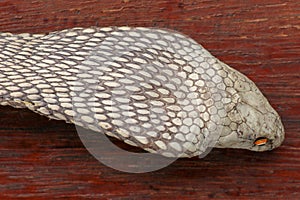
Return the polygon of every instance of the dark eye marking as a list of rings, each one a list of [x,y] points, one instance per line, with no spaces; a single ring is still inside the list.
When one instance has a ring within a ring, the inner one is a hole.
[[[264,145],[268,142],[268,138],[264,137],[260,137],[258,138],[254,141],[254,143],[255,145],[260,146]]]

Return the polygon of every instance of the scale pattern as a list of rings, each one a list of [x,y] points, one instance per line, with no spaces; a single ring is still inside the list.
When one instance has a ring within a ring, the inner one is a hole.
[[[220,61],[193,40],[179,33],[164,30],[147,28],[113,27],[106,28],[75,28],[42,35],[1,33],[0,38],[0,105],[8,105],[21,108],[26,107],[33,111],[52,119],[63,120],[99,132],[115,137],[131,145],[138,146],[150,152],[158,153],[170,157],[190,157],[198,155],[206,151],[210,146],[229,147],[225,143],[234,136],[241,137],[241,142],[245,141],[239,127],[255,130],[246,123],[242,115],[238,113],[237,106],[243,99],[243,93],[250,99],[254,96],[259,96],[257,105],[266,104],[263,108],[255,108],[269,117],[272,124],[265,124],[266,133],[274,131],[271,127],[279,127],[275,132],[280,135],[283,130],[282,125],[276,113],[254,84],[246,77]],[[246,138],[254,140],[257,135],[249,134]],[[273,144],[268,149],[278,146]]]

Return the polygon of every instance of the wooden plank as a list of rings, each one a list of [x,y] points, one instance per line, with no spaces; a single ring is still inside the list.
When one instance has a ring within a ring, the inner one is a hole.
[[[168,167],[155,172],[143,174],[128,174],[111,169],[100,163],[87,152],[76,133],[74,126],[57,121],[49,120],[26,110],[0,107],[0,199],[54,199],[58,198],[73,199],[85,198],[90,199],[201,199],[217,198],[228,199],[299,199],[300,195],[300,102],[300,3],[296,1],[284,1],[278,0],[260,1],[256,0],[246,1],[231,0],[227,1],[159,0],[154,1],[142,0],[100,0],[79,0],[75,1],[59,0],[33,0],[29,1],[15,0],[1,0],[0,5],[0,31],[18,33],[24,32],[41,33],[78,26],[86,27],[93,26],[118,26],[125,25],[170,28],[184,33],[195,39],[223,61],[247,75],[258,85],[282,117],[286,130],[286,139],[283,146],[271,152],[256,153],[243,150],[221,149],[213,150],[208,156],[201,160],[197,158],[178,160]],[[116,141],[119,146],[132,150],[132,148]]]

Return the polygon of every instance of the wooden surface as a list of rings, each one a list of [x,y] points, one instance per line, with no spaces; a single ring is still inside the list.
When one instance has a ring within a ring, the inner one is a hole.
[[[0,0],[0,31],[18,33],[25,32],[40,33],[78,26],[106,26],[117,25],[163,27],[177,30],[190,36],[203,45],[218,58],[247,75],[256,83],[282,117],[286,132],[286,139],[283,146],[271,152],[257,153],[244,150],[220,149],[213,150],[208,156],[201,160],[197,158],[178,160],[168,167],[155,172],[143,174],[128,174],[111,169],[98,162],[83,146],[73,126],[57,121],[50,120],[25,110],[0,107],[0,199],[181,199],[300,199],[300,61],[300,2],[295,0],[289,1],[272,0],[264,1],[257,0],[247,1],[214,1],[206,0],[200,1],[188,0],[184,1],[148,0],[84,0],[69,1],[65,0]]]

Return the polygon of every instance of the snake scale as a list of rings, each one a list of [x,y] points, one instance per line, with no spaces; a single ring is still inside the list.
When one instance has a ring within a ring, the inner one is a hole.
[[[115,137],[131,145],[137,146],[151,153],[158,153],[168,157],[191,157],[199,155],[210,146],[221,148],[241,148],[256,151],[265,151],[278,147],[284,139],[284,129],[279,116],[253,82],[245,76],[214,57],[204,48],[192,39],[182,34],[170,30],[136,27],[107,27],[103,28],[93,27],[91,28],[75,28],[43,34],[22,34],[0,33],[0,105],[8,105],[18,108],[27,108],[50,119],[63,120],[70,123]]]

